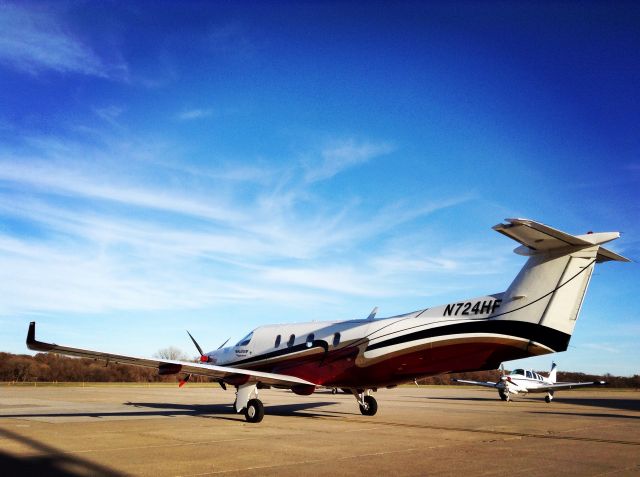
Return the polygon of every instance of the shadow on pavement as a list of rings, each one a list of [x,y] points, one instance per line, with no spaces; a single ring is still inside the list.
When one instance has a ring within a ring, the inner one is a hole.
[[[244,420],[243,414],[235,412],[232,405],[228,404],[182,404],[138,402],[126,402],[125,405],[135,408],[135,410],[95,412],[65,412],[10,414],[0,415],[0,417],[10,418],[65,417],[88,417],[97,418],[120,417],[139,417],[162,416],[168,417],[187,416],[205,417],[214,419],[237,420]],[[299,412],[334,404],[334,402],[309,402],[293,404],[265,406],[266,415],[276,415],[280,416],[295,415],[302,417],[311,417],[319,415],[307,412],[301,413]]]
[[[0,473],[4,476],[72,477],[87,476],[109,477],[123,475],[111,469],[68,454],[63,453],[56,449],[40,442],[5,429],[0,429],[0,438],[12,440],[30,448],[29,452],[37,455],[29,455],[25,456],[13,455],[4,450],[0,450]]]

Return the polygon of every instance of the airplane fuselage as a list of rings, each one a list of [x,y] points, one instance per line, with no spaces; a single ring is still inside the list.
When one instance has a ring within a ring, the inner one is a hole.
[[[563,340],[550,330],[540,334],[539,341],[531,341],[531,331],[538,326],[514,325],[512,321],[492,319],[499,315],[502,294],[495,294],[388,318],[369,320],[353,320],[337,322],[313,322],[264,326],[257,328],[238,344],[207,353],[210,364],[291,375],[329,387],[371,387],[392,386],[415,379],[444,373],[483,369],[494,369],[504,361],[553,352]]]

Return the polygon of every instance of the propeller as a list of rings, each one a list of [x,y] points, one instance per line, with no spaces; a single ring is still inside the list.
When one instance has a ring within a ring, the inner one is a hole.
[[[198,351],[200,355],[200,361],[203,362],[208,362],[209,358],[208,356],[204,354],[203,350],[187,329],[187,332],[193,343]]]
[[[500,380],[496,385],[499,390],[500,397],[504,400],[509,400],[509,388],[508,383],[511,382],[510,376],[506,375],[503,363],[501,363],[500,368],[501,373]]]
[[[210,361],[209,356],[204,353],[202,349],[198,343],[188,330],[186,330],[189,336],[196,348],[200,356],[200,362],[205,363]],[[183,387],[189,380],[191,378],[191,374],[187,374],[184,379],[179,380],[179,387]],[[226,390],[226,385],[223,380],[219,379],[218,382],[222,389]],[[221,349],[228,342],[230,338],[227,338],[217,349]]]
[[[511,381],[510,380],[509,376],[507,376],[505,370],[504,365],[505,364],[501,363],[500,368],[501,375],[500,376],[500,380],[499,385],[500,383],[503,389],[508,389],[508,386],[507,381]]]
[[[226,340],[217,348],[219,350],[220,349],[228,342],[230,338],[226,338],[228,339]]]

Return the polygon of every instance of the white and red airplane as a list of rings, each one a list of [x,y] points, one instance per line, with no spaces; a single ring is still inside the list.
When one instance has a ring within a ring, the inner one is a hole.
[[[531,393],[539,393],[546,392],[545,401],[549,404],[554,396],[554,392],[561,389],[571,389],[576,387],[605,385],[606,381],[582,382],[556,382],[557,364],[553,362],[548,377],[543,376],[532,370],[519,368],[512,371],[508,374],[504,374],[504,367],[500,381],[496,382],[453,379],[453,382],[475,385],[494,388],[498,390],[499,397],[504,401],[510,401],[510,396],[519,394],[524,395]]]
[[[260,422],[264,415],[264,406],[258,398],[259,389],[271,387],[289,389],[300,395],[310,395],[319,387],[349,389],[354,394],[362,414],[371,416],[377,412],[377,402],[370,392],[382,387],[392,387],[419,378],[446,373],[494,369],[504,361],[562,351],[567,349],[595,264],[606,261],[631,261],[601,246],[621,236],[618,232],[589,233],[584,235],[571,235],[534,221],[523,219],[507,219],[505,224],[497,224],[493,229],[521,243],[514,251],[529,258],[505,292],[482,296],[386,318],[375,319],[376,308],[367,319],[271,325],[256,328],[234,346],[223,347],[207,353],[193,340],[201,356],[200,363],[164,359],[142,358],[74,348],[36,341],[35,322],[30,323],[27,339],[28,349],[154,368],[162,375],[171,374],[198,375],[208,376],[217,380],[224,389],[228,385],[236,386],[235,411],[244,413],[248,422]]]

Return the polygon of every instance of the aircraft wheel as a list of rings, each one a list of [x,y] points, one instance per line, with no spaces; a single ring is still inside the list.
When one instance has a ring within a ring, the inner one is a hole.
[[[264,416],[264,407],[262,403],[259,399],[252,399],[248,401],[248,402],[244,412],[246,420],[251,423],[257,423],[261,422]]]
[[[506,401],[507,401],[508,397],[505,393],[501,392],[500,391],[499,395],[501,399],[501,400]]]
[[[377,413],[377,403],[376,399],[372,396],[366,395],[364,398],[365,405],[359,405],[360,411],[363,415],[372,416]]]
[[[546,403],[550,403],[551,401],[551,400],[550,396],[546,395],[548,396],[545,396],[545,399]]]

